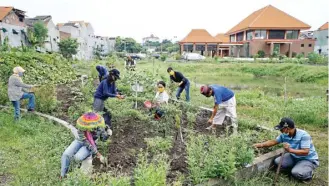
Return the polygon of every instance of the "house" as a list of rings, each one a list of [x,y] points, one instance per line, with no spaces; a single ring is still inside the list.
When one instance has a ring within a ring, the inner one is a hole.
[[[328,22],[327,22],[318,29],[319,30],[314,31],[313,37],[316,41],[315,42],[314,52],[319,53],[317,54],[322,54],[327,56],[328,54]]]
[[[301,30],[308,30],[311,26],[293,17],[271,5],[265,7],[254,12],[240,22],[225,34],[229,36],[231,45],[230,56],[239,57],[250,57],[256,55],[260,51],[264,51],[266,56],[272,56],[274,53],[284,55],[291,57],[293,53],[306,55],[314,50],[315,39],[299,39],[299,37]]]
[[[148,42],[160,42],[160,41],[159,37],[157,37],[152,34],[150,36],[146,37],[145,36],[142,40],[143,45]]]
[[[53,52],[58,52],[59,50],[58,43],[60,40],[60,35],[59,31],[56,26],[52,20],[52,16],[48,15],[44,15],[46,16],[37,16],[33,18],[29,18],[25,19],[25,22],[28,27],[33,27],[33,26],[36,22],[40,22],[44,23],[44,24],[48,30],[48,35],[45,41],[44,48],[45,46],[46,51]]]
[[[217,34],[214,38],[207,30],[203,29],[192,29],[188,35],[180,41],[179,42],[181,55],[185,50],[185,52],[189,52],[198,53],[205,56],[213,56],[218,55],[224,57],[222,56],[227,56],[229,53],[229,41],[228,37],[223,34]]]
[[[10,47],[20,47],[20,46],[28,44],[27,32],[27,28],[25,22],[24,23],[25,17],[25,11],[20,10],[13,7],[8,7],[0,6],[0,42],[3,43],[5,38],[8,38]]]

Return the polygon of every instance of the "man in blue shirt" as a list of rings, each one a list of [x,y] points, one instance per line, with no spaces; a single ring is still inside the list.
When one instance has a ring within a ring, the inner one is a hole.
[[[99,80],[100,82],[108,77],[109,73],[105,66],[98,65],[97,64],[96,69],[98,72]]]
[[[312,142],[311,136],[305,131],[300,129],[295,128],[295,124],[293,120],[289,118],[282,118],[279,124],[275,128],[276,130],[280,130],[282,134],[281,134],[275,139],[271,140],[261,143],[254,144],[253,146],[257,148],[270,147],[278,144],[283,143],[284,148],[287,153],[284,154],[282,163],[281,168],[285,169],[292,168],[291,172],[294,177],[298,179],[306,181],[312,179],[313,172],[315,168],[319,167],[318,155]],[[275,158],[275,164],[278,165],[280,161],[281,157]]]
[[[114,98],[115,96],[119,99],[123,99],[124,97],[125,96],[119,94],[117,90],[115,82],[116,82],[116,80],[120,79],[120,72],[116,69],[114,69],[110,71],[108,76],[106,80],[101,81],[101,82],[97,88],[95,93],[94,95],[94,99],[93,108],[95,112],[104,112],[103,117],[107,126],[107,131],[108,131],[109,135],[111,135],[111,130],[109,130],[111,127],[111,115],[110,111],[106,108],[104,102],[110,97]]]
[[[209,120],[207,121],[212,125],[206,129],[208,129],[208,130],[212,129],[216,129],[216,125],[222,125],[225,118],[225,116],[227,116],[231,118],[233,130],[233,134],[236,134],[238,125],[237,122],[236,103],[235,96],[233,91],[225,87],[218,85],[212,85],[208,86],[202,86],[200,90],[203,95],[207,97],[209,97],[213,96],[214,98],[214,103],[213,112]]]

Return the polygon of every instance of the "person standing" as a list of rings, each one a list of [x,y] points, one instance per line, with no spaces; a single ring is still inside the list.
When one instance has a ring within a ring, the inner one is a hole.
[[[306,181],[311,181],[314,171],[319,165],[318,155],[316,151],[310,135],[306,131],[296,128],[294,122],[291,118],[283,117],[280,122],[274,129],[276,130],[280,130],[281,134],[275,139],[269,140],[265,142],[261,143],[257,143],[253,145],[256,148],[260,148],[271,147],[276,145],[282,143],[286,152],[283,157],[283,160],[281,166],[282,169],[288,169],[292,168],[291,171],[292,176],[299,180]],[[274,162],[277,166],[280,161],[281,157],[277,157]]]
[[[14,116],[15,120],[19,120],[20,118],[20,100],[24,99],[28,99],[29,100],[28,105],[28,110],[29,112],[33,112],[35,108],[35,97],[34,93],[32,93],[28,90],[34,87],[34,85],[32,85],[24,84],[22,80],[25,71],[22,67],[18,66],[13,69],[13,73],[10,77],[8,83],[8,96],[14,107]]]
[[[180,96],[183,90],[185,89],[186,97],[186,101],[189,102],[190,100],[190,95],[189,91],[190,87],[190,83],[188,79],[184,77],[184,76],[181,72],[175,71],[174,71],[172,67],[169,67],[167,70],[167,71],[170,75],[170,78],[172,82],[174,82],[178,83],[178,88],[176,93],[176,97],[179,101],[180,97]]]
[[[216,129],[216,125],[222,125],[226,116],[228,116],[231,118],[233,130],[233,134],[236,134],[238,125],[237,123],[236,102],[235,96],[233,91],[225,87],[218,85],[212,85],[208,86],[201,86],[200,90],[201,94],[207,97],[209,97],[213,96],[214,98],[214,105],[212,114],[209,120],[207,121],[212,125],[207,128],[208,130],[212,129]]]
[[[120,80],[120,72],[116,69],[114,69],[110,71],[108,76],[107,79],[102,81],[97,88],[96,91],[94,95],[93,110],[96,112],[104,112],[103,116],[105,120],[105,124],[107,125],[107,130],[108,132],[111,127],[111,115],[110,111],[106,108],[104,102],[109,98],[113,98],[115,97],[119,99],[123,99],[124,97],[125,96],[119,94],[115,83],[119,78]]]

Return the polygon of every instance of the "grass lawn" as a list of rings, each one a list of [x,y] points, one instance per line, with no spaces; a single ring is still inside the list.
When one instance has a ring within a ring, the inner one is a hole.
[[[12,111],[6,110],[1,110],[0,113],[0,134],[1,138],[0,153],[0,181],[5,185],[52,185],[59,183],[60,167],[60,161],[61,155],[73,138],[69,131],[67,129],[42,118],[28,114],[24,114],[20,122],[14,122],[12,115]]]

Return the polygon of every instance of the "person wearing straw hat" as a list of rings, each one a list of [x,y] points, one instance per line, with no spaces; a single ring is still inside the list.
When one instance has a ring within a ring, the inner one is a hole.
[[[68,171],[70,164],[72,156],[77,161],[82,161],[91,156],[99,159],[102,164],[106,163],[106,160],[98,150],[95,141],[99,138],[103,141],[107,140],[109,136],[104,130],[105,126],[104,118],[100,115],[93,112],[89,112],[82,115],[77,121],[76,126],[78,130],[78,136],[66,149],[62,155],[61,160],[61,172],[60,179],[64,178]]]
[[[236,134],[238,125],[237,122],[236,103],[235,96],[233,91],[225,87],[218,85],[214,85],[206,86],[208,85],[204,86],[201,86],[200,90],[201,94],[207,97],[209,97],[213,96],[214,98],[214,103],[213,112],[209,120],[207,121],[212,125],[207,128],[208,130],[212,129],[216,129],[216,125],[222,125],[226,116],[228,116],[232,119],[233,134]]]
[[[28,105],[28,110],[29,112],[33,112],[35,108],[35,94],[30,92],[31,88],[35,87],[37,85],[32,85],[24,84],[22,80],[23,75],[25,71],[22,67],[18,66],[14,68],[13,69],[13,73],[10,77],[8,83],[8,96],[14,107],[14,116],[15,120],[19,120],[20,118],[20,100],[24,99],[28,99],[29,100]]]
[[[271,140],[261,143],[257,143],[253,145],[256,148],[260,148],[271,147],[276,145],[282,143],[286,153],[282,156],[283,160],[280,168],[285,169],[291,169],[292,176],[300,180],[307,182],[312,180],[313,175],[314,171],[319,165],[318,155],[316,151],[310,135],[306,131],[296,128],[294,121],[290,118],[284,117],[274,129],[276,130],[280,130],[281,134],[275,139]],[[281,157],[277,157],[274,162],[277,166],[280,161]]]

